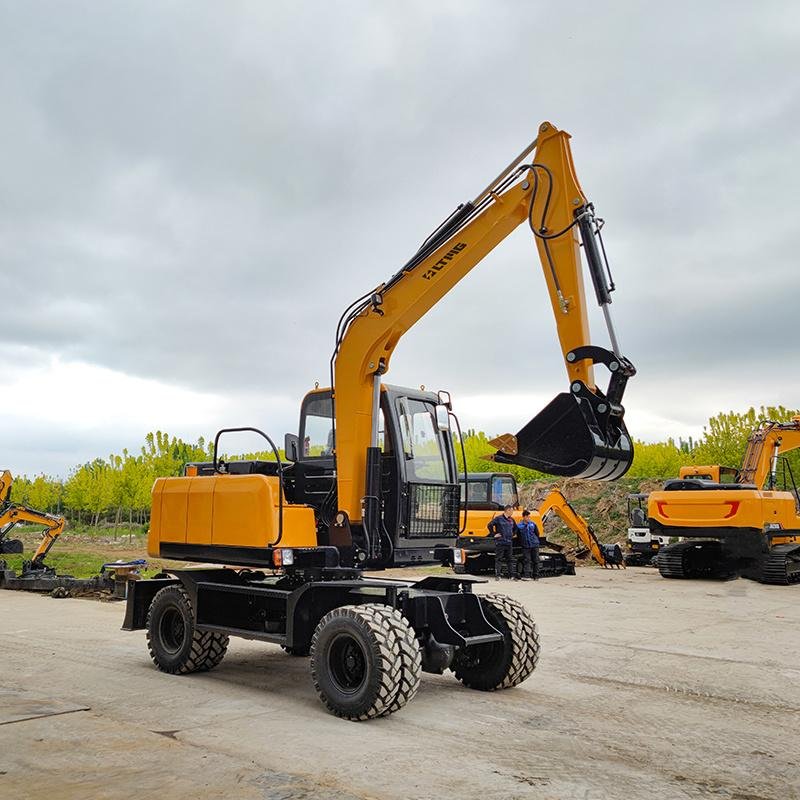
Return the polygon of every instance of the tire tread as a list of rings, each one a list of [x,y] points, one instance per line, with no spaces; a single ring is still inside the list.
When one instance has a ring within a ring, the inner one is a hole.
[[[485,691],[492,691],[511,688],[520,684],[532,674],[538,663],[540,651],[540,642],[536,624],[523,604],[506,595],[497,593],[487,593],[481,597],[499,616],[507,629],[511,648],[511,657],[504,673],[498,680],[487,681],[485,675],[475,674],[475,669],[465,669],[456,663],[454,670],[456,677],[467,687]]]
[[[164,672],[183,675],[198,672],[209,671],[218,665],[223,659],[227,651],[229,640],[228,636],[210,631],[199,631],[194,628],[194,613],[190,597],[184,586],[171,586],[163,588],[155,595],[148,611],[146,626],[146,637],[149,654],[158,669]],[[179,597],[178,602],[185,604],[192,622],[192,639],[191,648],[186,658],[179,664],[171,666],[160,663],[158,656],[153,647],[151,632],[151,622],[153,607],[159,597],[168,596],[164,593],[177,593]]]

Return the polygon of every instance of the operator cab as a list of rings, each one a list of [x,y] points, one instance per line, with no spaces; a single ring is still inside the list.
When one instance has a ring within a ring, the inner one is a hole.
[[[648,494],[644,493],[633,493],[627,495],[627,507],[629,526],[629,534],[633,530],[650,533],[647,518],[647,506]]]
[[[642,566],[652,563],[652,559],[656,556],[660,548],[666,546],[670,540],[668,536],[658,535],[651,532],[647,516],[647,506],[649,494],[645,493],[632,493],[627,496],[628,525],[627,534],[628,552],[625,556],[625,563],[629,566]]]
[[[519,507],[519,500],[516,481],[511,473],[479,472],[460,474],[462,504],[469,510],[478,510],[501,511],[508,505]]]
[[[436,393],[383,384],[381,389],[377,444],[380,451],[380,480],[379,522],[386,540],[384,549],[387,561],[395,564],[432,561],[434,549],[451,546],[459,530],[460,489],[448,409]],[[306,395],[301,408],[298,435],[286,434],[285,445],[286,458],[293,462],[286,470],[287,494],[291,502],[312,505],[316,513],[320,543],[342,544],[340,531],[333,530],[337,514],[334,406],[330,389],[316,389]],[[363,536],[360,524],[353,524],[350,529],[354,545],[359,549]]]

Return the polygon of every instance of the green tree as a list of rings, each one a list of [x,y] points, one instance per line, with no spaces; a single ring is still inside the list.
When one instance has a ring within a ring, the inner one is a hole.
[[[789,421],[800,412],[783,407],[761,406],[758,411],[752,407],[743,413],[733,412],[721,413],[709,419],[708,423],[704,428],[704,435],[694,452],[694,464],[717,464],[725,466],[737,467],[741,466],[749,437],[753,430],[766,420],[781,422]],[[789,460],[796,475],[794,464],[798,462],[799,453],[791,456]]]
[[[691,456],[671,439],[666,442],[652,443],[636,441],[634,447],[634,459],[628,474],[632,477],[653,478],[665,479],[678,476],[680,467],[685,464],[692,463]]]

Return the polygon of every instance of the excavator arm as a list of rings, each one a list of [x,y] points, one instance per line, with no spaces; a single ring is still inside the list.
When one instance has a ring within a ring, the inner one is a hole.
[[[578,537],[598,564],[603,567],[625,566],[620,548],[615,545],[604,545],[599,541],[590,524],[569,503],[559,489],[552,489],[544,499],[538,510],[543,519],[550,513],[556,514]]]
[[[392,354],[401,337],[521,223],[527,223],[536,240],[571,389],[557,397],[514,436],[506,434],[494,459],[501,463],[515,463],[554,474],[613,480],[625,473],[633,458],[632,442],[623,423],[622,396],[628,379],[636,369],[620,352],[608,309],[613,288],[599,237],[599,222],[575,175],[568,134],[546,122],[540,125],[538,138],[471,202],[461,205],[424,243],[412,259],[393,277],[353,303],[340,318],[332,362],[338,504],[354,520],[361,519],[361,503],[366,494],[367,449],[376,447],[381,376],[388,371]],[[591,344],[580,255],[582,244],[595,291],[606,320],[612,346],[611,351]],[[595,382],[594,365],[605,365],[612,375],[606,393]]]
[[[9,533],[14,526],[21,522],[40,524],[47,526],[43,532],[41,541],[31,560],[32,566],[42,566],[44,560],[55,541],[62,534],[66,520],[62,517],[12,504],[0,516],[0,528],[4,536]]]
[[[779,456],[790,451],[800,448],[800,417],[795,417],[788,423],[765,422],[750,435],[740,471],[736,482],[744,484],[754,484],[761,489],[769,477],[774,481],[776,463]]]

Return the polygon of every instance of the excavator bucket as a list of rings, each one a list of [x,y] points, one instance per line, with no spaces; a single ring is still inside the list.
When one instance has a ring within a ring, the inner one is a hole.
[[[0,527],[0,554],[18,554],[23,552],[23,544],[21,540],[7,538],[8,534],[14,526],[13,522]],[[0,507],[0,513],[5,510],[8,506]]]
[[[625,474],[633,460],[633,444],[623,421],[621,407],[612,405],[601,395],[561,393],[515,435],[506,434],[489,442],[498,450],[490,459],[499,463],[515,464],[550,474],[596,480],[614,480]]]
[[[13,539],[0,539],[0,554],[18,554],[23,553],[23,543],[21,540]]]

